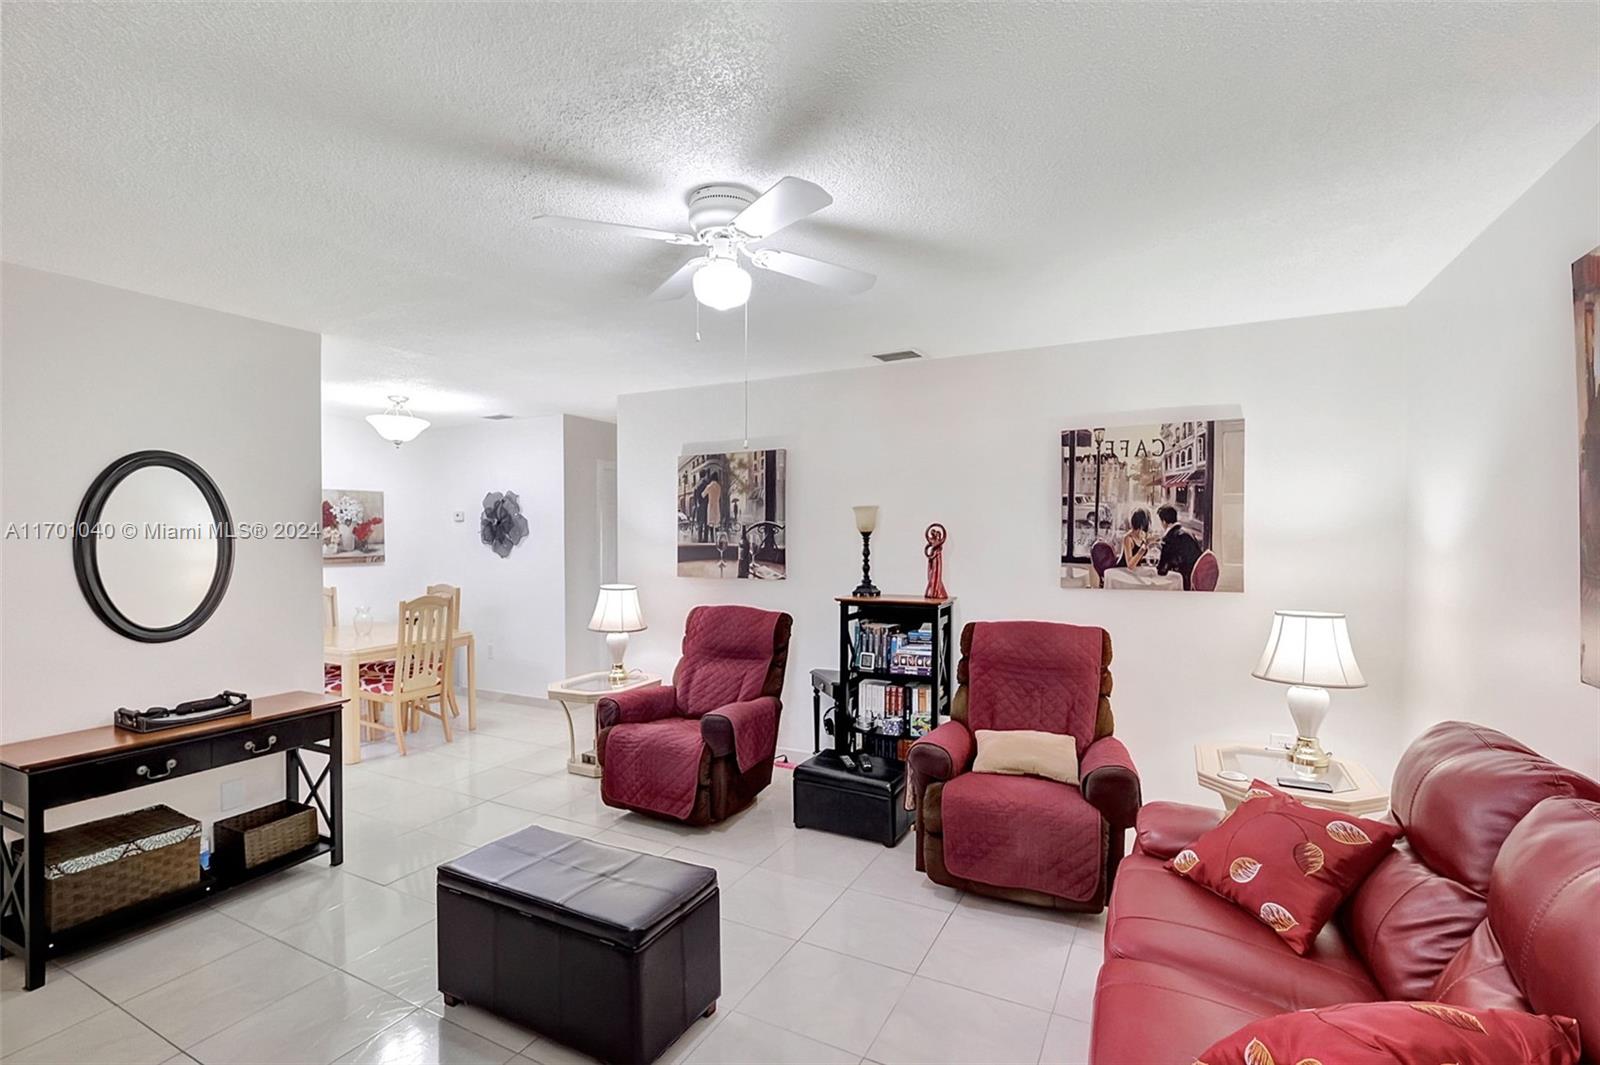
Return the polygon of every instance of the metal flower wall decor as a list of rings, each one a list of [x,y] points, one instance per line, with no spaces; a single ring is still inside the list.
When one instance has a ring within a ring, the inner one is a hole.
[[[529,524],[521,512],[517,493],[508,491],[504,493],[492,492],[484,496],[481,520],[481,541],[502,558],[508,557],[513,547],[522,541],[529,533]]]

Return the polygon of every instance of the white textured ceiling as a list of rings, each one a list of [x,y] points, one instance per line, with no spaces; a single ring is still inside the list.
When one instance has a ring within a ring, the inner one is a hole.
[[[1404,303],[1600,117],[1600,4],[647,5],[6,3],[3,12],[3,247],[7,260],[324,332],[327,401],[367,412],[398,388],[433,416],[611,410],[617,393],[731,379],[740,374],[735,316],[705,315],[705,342],[694,342],[692,300],[660,305],[643,297],[685,257],[685,249],[531,226],[529,216],[549,212],[681,229],[685,192],[713,179],[764,188],[787,173],[821,183],[837,202],[771,243],[878,273],[879,285],[862,297],[835,296],[774,275],[758,276],[751,306],[752,372],[765,376],[860,364],[869,353],[911,346],[941,356]]]

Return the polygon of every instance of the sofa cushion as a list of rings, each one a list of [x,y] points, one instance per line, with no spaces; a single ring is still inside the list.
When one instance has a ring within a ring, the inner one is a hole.
[[[689,817],[694,809],[702,759],[706,752],[700,720],[687,718],[670,718],[646,723],[624,723],[609,728],[606,734],[601,790],[603,801],[611,806],[652,812],[681,820]]]
[[[1352,941],[1388,998],[1399,1000],[1427,998],[1445,967],[1461,950],[1488,912],[1485,898],[1468,887],[1431,870],[1403,843],[1384,858],[1362,883],[1341,912],[1342,922]]]
[[[1588,1055],[1600,1060],[1600,933],[1600,802],[1561,797],[1540,803],[1507,837],[1493,868],[1489,892],[1489,923],[1504,954],[1506,968],[1535,1011],[1577,1018]]]
[[[687,616],[681,656],[673,677],[679,712],[695,718],[727,704],[756,698],[764,694],[773,660],[780,620],[787,615],[741,606],[695,607]]]
[[[1277,1005],[1217,979],[1209,973],[1201,975],[1184,968],[1143,961],[1107,957],[1098,976],[1089,1060],[1104,1065],[1192,1065],[1198,1048],[1210,1045],[1248,1022],[1280,1012]]]
[[[1421,998],[1472,1008],[1517,1009],[1531,1012],[1531,1007],[1506,966],[1503,952],[1486,919],[1441,973],[1434,987]]]
[[[965,773],[942,785],[939,801],[945,865],[956,876],[992,885],[1027,889],[1080,902],[1093,897],[1099,888],[1104,842],[1100,812],[1085,801],[1077,788],[1036,777]]]
[[[1269,1012],[1384,998],[1359,959],[1332,925],[1324,928],[1305,955],[1298,956],[1268,927],[1233,904],[1167,871],[1160,860],[1135,852],[1120,863],[1106,931],[1106,958],[1122,958],[1164,965],[1190,973],[1206,983],[1230,989],[1270,1007]],[[1203,1043],[1188,1044],[1190,1056]]]
[[[1257,779],[1230,816],[1171,859],[1167,867],[1244,908],[1274,930],[1297,952],[1304,953],[1343,900],[1388,852],[1400,832],[1394,826],[1309,806]]]
[[[1401,824],[1414,854],[1434,871],[1483,894],[1488,888],[1492,867],[1509,832],[1538,804],[1549,797],[1568,796],[1600,800],[1600,784],[1546,759],[1511,738],[1490,728],[1458,722],[1445,722],[1432,727],[1409,746],[1396,769],[1391,794],[1394,818]]]
[[[1079,758],[1096,737],[1105,637],[1103,629],[1042,622],[980,622],[973,625],[970,652],[966,660],[968,676],[967,723],[971,729],[1035,729],[1074,736]]]
[[[1544,1017],[1513,1011],[1471,1011],[1430,1002],[1384,1002],[1340,1005],[1254,1020],[1199,1054],[1202,1065],[1256,1065],[1313,1061],[1353,1065],[1391,1065],[1395,1063],[1494,1062],[1506,1065],[1572,1065],[1580,1056],[1575,1023],[1569,1018]]]

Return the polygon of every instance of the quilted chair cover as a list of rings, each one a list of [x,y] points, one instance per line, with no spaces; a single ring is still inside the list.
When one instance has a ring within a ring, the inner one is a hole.
[[[602,799],[609,805],[696,824],[717,822],[745,807],[770,780],[781,708],[781,694],[792,620],[789,615],[740,606],[695,607],[686,620],[682,654],[670,687],[632,691],[597,703],[597,754],[602,766]]]
[[[952,719],[916,743],[911,752],[912,791],[917,800],[918,864],[936,882],[980,893],[1061,909],[1097,911],[1103,907],[1123,849],[1123,833],[1132,826],[1140,802],[1138,776],[1126,749],[1112,736],[1110,638],[1102,629],[1041,622],[970,622],[962,631],[958,690],[952,706]],[[1043,731],[1073,736],[1079,757],[1079,787],[1041,778],[970,772],[975,746],[973,732],[980,729]]]

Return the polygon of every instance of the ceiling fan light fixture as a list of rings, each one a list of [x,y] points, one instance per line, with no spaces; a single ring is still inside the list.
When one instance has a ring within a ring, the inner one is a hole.
[[[430,426],[430,422],[406,410],[404,406],[408,398],[404,396],[389,396],[390,406],[381,414],[368,415],[365,419],[380,436],[398,447],[414,439]]]
[[[752,277],[734,259],[713,257],[694,273],[692,283],[694,295],[699,303],[714,310],[727,311],[746,304],[751,291]]]

